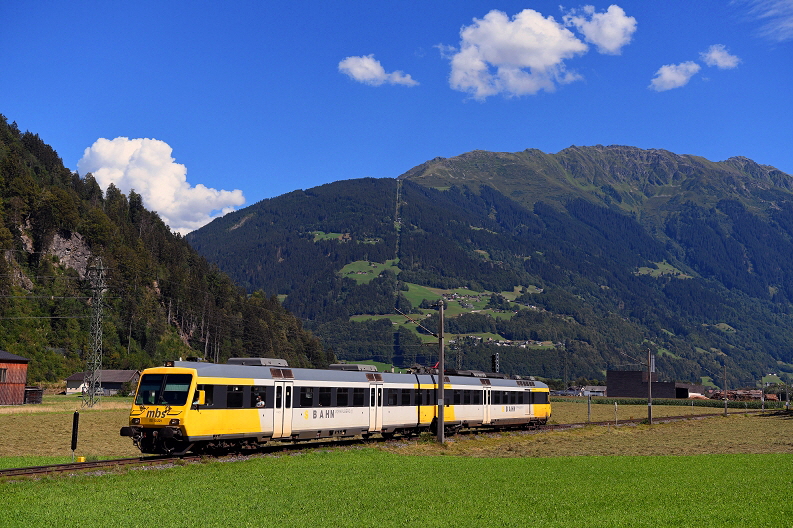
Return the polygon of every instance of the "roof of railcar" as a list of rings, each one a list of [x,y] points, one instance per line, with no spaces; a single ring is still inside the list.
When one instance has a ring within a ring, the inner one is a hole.
[[[182,361],[174,363],[174,367],[195,369],[201,377],[218,377],[235,378],[293,380],[291,378],[273,377],[271,369],[276,370],[290,370],[295,380],[324,381],[370,382],[374,373],[368,372],[299,368],[219,364],[211,363]],[[450,383],[458,385],[469,385],[482,386],[480,379],[489,379],[492,387],[513,387],[524,384],[514,379],[467,377],[467,376],[447,376]],[[388,373],[378,373],[384,382],[395,383],[415,383],[416,375],[412,374]],[[418,374],[419,383],[432,383],[430,375],[424,374]],[[547,388],[547,384],[537,381],[530,381],[531,385],[523,385],[538,388]]]

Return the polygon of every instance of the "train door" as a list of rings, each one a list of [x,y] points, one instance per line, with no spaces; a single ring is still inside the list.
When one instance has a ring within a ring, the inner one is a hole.
[[[274,381],[275,390],[273,434],[274,438],[291,436],[292,430],[292,411],[293,389],[293,382],[289,381]]]
[[[523,396],[526,410],[526,417],[533,417],[533,402],[534,404],[533,394],[530,390],[526,390]]]
[[[383,406],[383,383],[370,383],[369,406],[369,432],[379,432],[382,428]]]
[[[487,386],[483,387],[484,392],[483,397],[483,410],[484,408],[483,424],[491,424],[491,388]]]

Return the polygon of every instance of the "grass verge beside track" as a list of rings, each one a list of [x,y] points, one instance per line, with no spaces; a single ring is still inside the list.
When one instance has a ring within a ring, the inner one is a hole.
[[[403,456],[363,447],[257,458],[243,462],[193,464],[168,469],[126,471],[120,474],[88,475],[1,483],[4,501],[3,524],[10,526],[89,526],[93,525],[156,526],[251,526],[274,525],[303,526],[531,526],[788,526],[793,507],[786,497],[772,491],[789,489],[793,454],[617,457],[501,458]]]

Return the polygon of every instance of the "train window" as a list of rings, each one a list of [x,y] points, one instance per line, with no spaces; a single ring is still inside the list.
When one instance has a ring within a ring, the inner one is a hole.
[[[265,408],[273,408],[275,399],[275,386],[265,386],[264,390],[266,397],[264,398],[265,402]]]
[[[462,392],[461,390],[454,390],[453,393],[453,401],[455,405],[461,404],[461,400]]]
[[[226,398],[227,398],[226,405],[227,408],[243,408],[243,388],[240,386],[228,386]]]
[[[192,380],[192,375],[188,374],[167,374],[165,380],[163,388],[162,401],[169,405],[185,405]]]
[[[518,403],[517,397],[518,395],[518,393],[514,391],[511,391],[510,396],[510,402],[511,404],[515,404]]]
[[[401,405],[404,406],[409,406],[411,405],[411,401],[412,389],[402,389],[401,392]]]
[[[285,397],[284,408],[288,409],[293,407],[292,406],[292,386],[288,385],[286,386],[285,387],[284,395]]]
[[[472,403],[471,400],[471,392],[473,391],[467,390],[466,391],[465,389],[463,397],[464,396],[463,404],[464,404],[468,405]]]
[[[331,387],[320,387],[319,390],[318,405],[322,407],[331,407]]]
[[[353,407],[365,407],[365,388],[353,388],[353,399],[352,403]]]
[[[188,374],[147,374],[142,377],[135,402],[138,405],[186,405],[188,394],[192,380],[192,375]]]
[[[383,389],[384,388],[380,387],[377,390],[377,397],[378,395],[377,403],[378,407],[382,407],[383,405]]]
[[[386,406],[396,406],[398,403],[398,399],[399,395],[398,393],[399,389],[386,389]]]
[[[300,390],[298,407],[309,408],[314,406],[314,387],[301,387]]]
[[[500,392],[498,391],[492,391],[491,396],[493,405],[494,404],[500,404]]]
[[[435,391],[434,389],[424,389],[424,393],[423,402],[424,405],[436,405],[437,401],[434,401],[435,397],[434,395]]]
[[[347,407],[349,404],[349,388],[338,388],[336,395],[336,406],[341,407]]]
[[[196,390],[194,394],[194,403],[197,403],[198,393],[199,390],[203,390],[205,393],[205,403],[203,408],[208,407],[214,406],[214,385],[197,385]]]
[[[375,407],[376,405],[376,389],[372,387],[370,390],[370,407]]]
[[[265,388],[260,386],[253,386],[251,389],[250,407],[255,407],[261,408],[265,407],[266,399]]]
[[[155,404],[157,396],[160,390],[164,376],[163,374],[145,374],[141,379],[135,401],[136,405],[150,405]]]
[[[275,401],[275,405],[277,409],[282,407],[282,386],[279,385],[276,389]]]
[[[545,392],[533,392],[535,393],[531,393],[535,396],[535,403],[540,404],[545,404],[549,403],[548,397],[549,393]]]

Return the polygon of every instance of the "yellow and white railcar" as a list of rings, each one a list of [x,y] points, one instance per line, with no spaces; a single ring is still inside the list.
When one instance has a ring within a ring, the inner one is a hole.
[[[293,441],[319,438],[403,434],[414,434],[435,428],[437,417],[437,374],[376,373],[365,366],[341,365],[334,369],[290,369],[284,361],[259,358],[233,358],[226,364],[191,362],[173,362],[164,367],[148,369],[142,373],[130,414],[129,426],[121,429],[121,436],[130,436],[143,453],[175,453],[234,450],[272,440]],[[445,401],[444,418],[450,431],[465,427],[497,427],[529,425],[546,422],[550,414],[547,386],[539,382],[485,377],[484,373],[469,373],[468,376],[453,375],[444,377]]]

